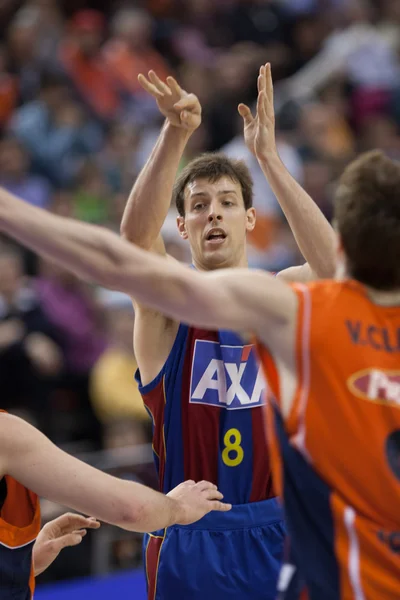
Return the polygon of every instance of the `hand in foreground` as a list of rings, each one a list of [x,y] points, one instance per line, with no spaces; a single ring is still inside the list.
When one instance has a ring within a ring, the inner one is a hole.
[[[273,100],[273,88],[270,63],[265,64],[267,65],[261,67],[257,83],[258,89],[258,95],[256,117],[253,116],[249,107],[243,104],[239,104],[238,110],[244,121],[244,137],[247,148],[259,159],[267,158],[269,154],[276,153],[275,132],[275,118]]]
[[[56,558],[62,549],[70,546],[74,546],[78,545],[86,534],[88,528],[93,529],[99,529],[100,523],[93,518],[71,513],[67,513],[47,523],[41,530],[37,538],[33,548],[33,560],[35,576],[37,576],[49,567]]]
[[[232,508],[231,504],[221,503],[223,496],[218,490],[217,486],[207,481],[203,481],[196,483],[190,480],[180,484],[169,493],[167,496],[177,501],[179,507],[178,511],[177,524],[186,525],[195,522],[211,511],[219,511],[226,512]]]
[[[149,71],[148,76],[148,80],[142,73],[138,77],[138,81],[143,88],[156,99],[158,107],[161,113],[167,118],[171,125],[184,129],[191,133],[201,125],[201,106],[197,96],[188,93],[182,89],[173,77],[168,77],[165,83],[158,77],[154,71]]]

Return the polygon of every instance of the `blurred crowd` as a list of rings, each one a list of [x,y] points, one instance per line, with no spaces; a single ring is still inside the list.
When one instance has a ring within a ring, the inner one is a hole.
[[[271,61],[277,113],[277,141],[282,161],[330,218],[332,191],[341,168],[358,152],[379,146],[393,158],[400,157],[400,0],[92,0],[0,0],[0,185],[32,204],[69,216],[106,226],[118,232],[124,206],[135,178],[147,159],[162,124],[156,104],[139,86],[136,75],[153,69],[163,78],[173,73],[183,88],[198,95],[203,108],[203,123],[189,141],[181,166],[203,151],[223,149],[229,156],[245,158],[253,174],[258,222],[249,247],[251,265],[276,271],[302,261],[276,201],[255,160],[243,144],[241,120],[236,110],[239,102],[254,104],[259,65]],[[58,444],[77,451],[132,445],[149,441],[149,424],[133,379],[136,364],[132,351],[133,311],[128,297],[91,286],[1,238],[0,267],[0,379],[5,407],[25,416],[46,432]],[[163,230],[169,253],[184,261],[190,260],[187,246],[178,238],[173,207]]]

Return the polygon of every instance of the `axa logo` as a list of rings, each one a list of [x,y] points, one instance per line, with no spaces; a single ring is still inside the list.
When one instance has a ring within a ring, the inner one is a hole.
[[[212,341],[196,340],[193,358],[190,388],[190,403],[203,404],[221,407],[232,410],[260,406],[264,404],[265,381],[257,362],[253,346],[227,346]]]
[[[355,373],[348,381],[348,386],[351,392],[359,397],[375,402],[387,403],[400,407],[400,370],[392,371],[388,371],[371,368]]]

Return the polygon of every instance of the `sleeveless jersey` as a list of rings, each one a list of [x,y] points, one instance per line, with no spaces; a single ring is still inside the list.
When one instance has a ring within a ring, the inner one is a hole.
[[[384,307],[373,303],[362,285],[352,281],[342,282],[320,282],[304,286],[295,286],[299,301],[296,350],[297,356],[297,387],[293,406],[285,422],[279,410],[282,385],[273,358],[265,346],[258,344],[261,362],[276,400],[268,405],[268,428],[274,438],[271,451],[275,481],[283,497],[288,528],[291,538],[292,563],[284,567],[280,583],[281,598],[298,598],[289,594],[296,564],[306,584],[310,600],[395,600],[400,594],[400,307]]]
[[[145,405],[153,420],[153,446],[155,461],[158,472],[160,490],[166,493],[184,480],[191,479],[197,481],[205,479],[217,484],[226,501],[235,504],[242,504],[264,500],[274,496],[272,485],[263,418],[265,381],[258,365],[254,346],[247,345],[235,334],[226,331],[212,332],[189,327],[181,323],[170,354],[161,372],[149,385],[141,386],[139,371],[136,376]]]
[[[34,589],[34,576],[32,558],[32,551],[35,540],[40,530],[40,506],[37,496],[11,477],[6,474],[0,481],[0,600],[32,600]]]

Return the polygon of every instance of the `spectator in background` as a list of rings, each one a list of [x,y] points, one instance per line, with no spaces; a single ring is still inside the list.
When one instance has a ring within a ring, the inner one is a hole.
[[[51,187],[46,179],[40,176],[29,174],[30,160],[26,151],[19,141],[13,138],[7,138],[0,141],[0,185],[12,193],[27,201],[30,204],[43,208],[48,208],[51,200]]]
[[[6,47],[0,43],[0,130],[5,126],[12,114],[14,109],[15,109],[18,97],[18,85],[16,77],[12,76],[7,70],[7,59],[8,57]]]
[[[170,70],[160,54],[154,48],[152,44],[152,32],[153,24],[151,16],[145,11],[133,8],[124,8],[117,12],[113,19],[111,28],[112,36],[105,46],[104,55],[109,69],[120,88],[129,94],[144,96],[143,91],[137,80],[139,73],[146,73],[150,70],[155,70],[163,80],[170,74]]]
[[[120,97],[104,58],[101,48],[105,31],[105,21],[103,16],[100,12],[93,10],[85,10],[75,14],[70,24],[69,35],[61,46],[61,63],[74,85],[81,99],[99,121],[106,123],[114,119],[121,107]]]
[[[53,398],[53,411],[52,418],[53,436],[59,443],[74,439],[89,439],[97,448],[101,442],[101,433],[99,424],[92,411],[89,398],[88,389],[91,370],[106,347],[106,342],[102,330],[99,307],[95,301],[90,287],[70,273],[48,262],[41,261],[40,274],[35,283],[35,289],[47,319],[61,336],[64,355],[64,369],[58,380],[58,392]]]
[[[93,160],[88,159],[82,166],[76,181],[76,189],[73,195],[74,209],[74,215],[80,220],[100,224],[106,224],[108,220],[110,209],[111,192],[107,184],[106,178],[99,165]]]
[[[115,122],[110,128],[106,137],[104,146],[98,156],[97,163],[104,174],[110,188],[115,192],[120,192],[131,188],[133,178],[137,173],[135,168],[136,156],[135,156],[139,141],[140,136],[138,131],[133,123]]]
[[[61,372],[63,361],[59,333],[47,318],[40,299],[31,284],[24,278],[22,258],[16,249],[2,246],[0,254],[0,385],[2,392],[2,407],[6,409],[28,408],[41,428],[48,432],[48,417],[49,399],[54,379]]]
[[[20,98],[23,102],[27,102],[35,98],[40,89],[40,71],[43,66],[40,61],[39,48],[39,22],[38,15],[29,10],[23,8],[16,13],[9,26],[7,32],[7,42],[9,65],[11,72],[18,77]]]
[[[10,130],[24,145],[30,154],[34,171],[45,176],[56,185],[68,185],[73,179],[82,163],[84,157],[99,148],[102,138],[101,133],[96,125],[87,119],[84,111],[71,97],[70,92],[63,77],[47,72],[43,72],[41,80],[41,91],[37,99],[24,105],[15,112],[10,124]]]
[[[91,373],[91,399],[94,410],[100,421],[104,424],[125,420],[134,420],[139,423],[150,424],[149,416],[144,406],[134,378],[137,365],[132,348],[132,329],[134,317],[130,298],[124,294],[102,290],[99,298],[106,311],[106,320],[110,343],[96,363]]]

